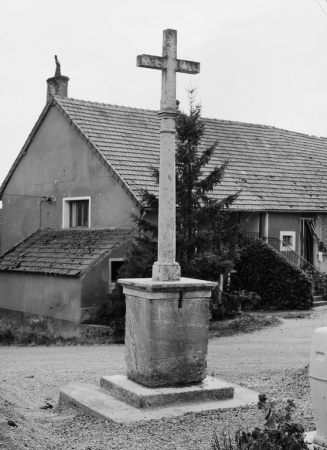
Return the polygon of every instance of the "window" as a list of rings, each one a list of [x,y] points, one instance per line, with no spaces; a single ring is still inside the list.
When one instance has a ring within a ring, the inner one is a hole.
[[[284,235],[283,238],[283,243],[288,246],[291,246],[292,244],[292,236],[288,235]]]
[[[111,292],[115,286],[117,281],[119,278],[118,272],[120,268],[121,268],[125,261],[123,258],[109,258],[109,292]]]
[[[71,198],[63,198],[63,228],[90,228],[90,197],[75,197]]]
[[[280,234],[280,242],[281,240],[280,247],[281,247],[280,250],[283,251],[287,251],[290,249],[294,251],[295,251],[295,239],[296,233],[292,231],[281,231]]]
[[[69,226],[70,228],[81,227],[88,227],[88,208],[89,204],[88,200],[80,200],[76,201],[73,201],[69,202]]]

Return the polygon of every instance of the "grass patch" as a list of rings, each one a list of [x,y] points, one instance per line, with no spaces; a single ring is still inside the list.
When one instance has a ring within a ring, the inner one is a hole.
[[[94,327],[91,329],[81,327],[81,332],[71,336],[57,336],[50,332],[44,332],[31,330],[10,328],[10,326],[2,327],[0,325],[0,346],[8,346],[12,345],[17,346],[61,346],[84,345],[100,345],[123,342],[123,338],[119,337],[113,336],[112,332],[105,327]]]
[[[9,328],[0,328],[0,346],[6,346],[10,345],[21,346],[39,346],[62,345],[75,345],[79,344],[79,338],[75,337],[67,337],[67,338],[59,336],[57,337],[46,334],[48,333],[43,332],[20,330],[13,330],[13,331]]]
[[[211,322],[209,328],[209,336],[210,338],[214,337],[229,336],[242,333],[251,333],[262,329],[269,326],[279,326],[282,322],[279,318],[274,315],[270,315],[262,314],[259,315],[247,313],[242,313],[236,317],[228,320]]]

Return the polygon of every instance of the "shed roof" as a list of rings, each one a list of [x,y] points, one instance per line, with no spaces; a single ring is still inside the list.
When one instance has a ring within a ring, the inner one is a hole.
[[[241,189],[242,193],[233,205],[233,209],[255,211],[327,211],[327,138],[321,138],[267,126],[212,119],[205,119],[205,133],[200,146],[200,151],[217,141],[218,145],[214,155],[208,166],[207,172],[228,159],[230,162],[223,181],[214,189],[213,194],[218,200]],[[156,111],[97,103],[55,96],[52,103],[61,112],[107,167],[109,171],[125,189],[132,198],[139,202],[141,200],[140,189],[145,187],[153,193],[158,194],[158,188],[151,174],[150,166],[159,165],[160,135],[160,121]],[[19,161],[19,155],[1,188],[0,195]],[[25,152],[34,133],[32,132],[21,153]],[[42,114],[34,130],[35,133],[42,120]],[[48,104],[43,113],[43,117],[52,105]]]
[[[0,257],[0,271],[34,273],[50,275],[71,276],[78,276],[84,271],[93,263],[105,255],[110,253],[114,248],[120,246],[130,237],[133,230],[132,228],[111,228],[107,229],[64,229],[60,230],[42,229],[37,231]]]

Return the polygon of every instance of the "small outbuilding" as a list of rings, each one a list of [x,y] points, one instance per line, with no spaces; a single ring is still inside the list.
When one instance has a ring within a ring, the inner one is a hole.
[[[133,228],[82,229],[64,229],[60,230],[42,229],[35,232],[0,257],[0,297],[2,301],[1,308],[22,313],[34,314],[77,323],[89,317],[94,309],[99,306],[115,283],[118,269],[123,262],[123,257],[126,246],[131,236]]]

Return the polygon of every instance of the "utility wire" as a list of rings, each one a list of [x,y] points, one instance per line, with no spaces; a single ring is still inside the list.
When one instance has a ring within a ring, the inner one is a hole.
[[[41,199],[45,197],[46,196],[40,196],[42,195],[36,196],[29,195],[17,194],[3,194],[3,196],[17,196],[22,197],[37,198]]]
[[[46,183],[47,182],[39,183],[31,183],[27,185],[25,184],[17,184],[12,186],[12,187],[31,186],[36,186],[45,185],[43,186],[50,185],[64,183],[69,183],[81,181],[85,181],[98,179],[107,178],[111,178],[111,175],[107,175],[105,176],[95,177],[71,179],[72,180],[56,180]],[[9,195],[7,194],[2,194],[5,195]]]

